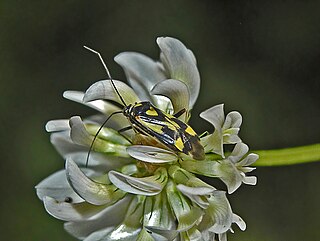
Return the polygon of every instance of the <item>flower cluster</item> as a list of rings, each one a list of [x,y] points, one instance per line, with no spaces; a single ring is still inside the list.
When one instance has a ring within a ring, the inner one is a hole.
[[[79,239],[87,241],[108,240],[225,240],[227,232],[232,230],[232,224],[236,223],[241,230],[245,230],[246,224],[238,215],[233,213],[225,191],[219,190],[200,179],[204,176],[220,179],[226,186],[229,195],[237,190],[242,183],[256,185],[256,177],[245,175],[255,169],[249,166],[259,158],[255,153],[247,155],[248,147],[237,135],[242,121],[241,115],[236,110],[225,115],[222,103],[201,113],[200,117],[212,124],[214,128],[213,134],[200,135],[200,142],[205,152],[205,160],[195,160],[191,156],[171,150],[153,138],[135,130],[117,132],[131,124],[123,114],[113,115],[95,138],[96,134],[107,117],[113,113],[122,110],[116,103],[123,104],[112,85],[110,79],[97,81],[84,92],[76,91],[65,91],[64,97],[95,109],[101,113],[85,119],[75,116],[67,120],[54,120],[47,123],[46,130],[51,133],[51,142],[65,160],[65,169],[57,172],[46,178],[36,186],[37,195],[43,201],[46,211],[56,218],[66,221],[64,227],[71,234]],[[187,124],[192,109],[198,97],[200,86],[200,78],[195,57],[179,40],[168,37],[157,38],[157,43],[161,50],[160,61],[155,61],[144,55],[132,52],[125,52],[115,56],[115,61],[124,69],[129,85],[114,79],[116,88],[127,105],[147,100],[165,113],[172,115],[185,108],[186,112],[177,118]],[[225,145],[233,146],[233,151],[228,153],[224,149]],[[92,151],[86,166],[88,152],[92,144]]]

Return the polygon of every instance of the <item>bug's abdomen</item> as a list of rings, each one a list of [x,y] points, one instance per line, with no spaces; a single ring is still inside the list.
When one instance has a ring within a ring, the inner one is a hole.
[[[142,102],[137,104],[137,108],[132,108],[130,114],[129,119],[135,129],[142,133],[153,137],[165,145],[170,149],[176,152],[181,152],[190,156],[195,159],[200,160],[204,159],[205,155],[204,153],[204,149],[200,142],[199,138],[195,132],[190,126],[176,118],[163,112],[150,104],[149,102]],[[143,108],[143,111],[140,109]]]

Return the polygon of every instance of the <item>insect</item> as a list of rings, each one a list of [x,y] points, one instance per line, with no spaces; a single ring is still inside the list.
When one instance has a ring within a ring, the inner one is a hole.
[[[192,127],[177,118],[185,112],[185,108],[173,115],[168,114],[159,109],[147,101],[145,101],[127,105],[117,89],[106,65],[100,53],[88,47],[84,46],[88,50],[98,55],[106,71],[112,85],[124,107],[122,111],[112,113],[100,127],[97,132],[90,147],[87,158],[86,167],[88,163],[89,157],[93,144],[98,134],[110,118],[115,114],[121,113],[128,119],[130,126],[123,128],[117,132],[123,132],[132,129],[136,132],[152,137],[176,153],[183,153],[197,160],[203,160],[205,156],[203,147],[200,142],[200,138],[192,128]]]

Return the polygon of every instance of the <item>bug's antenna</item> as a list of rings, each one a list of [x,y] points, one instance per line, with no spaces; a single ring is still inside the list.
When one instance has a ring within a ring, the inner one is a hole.
[[[83,46],[83,47],[92,52],[98,55],[99,58],[103,65],[110,80],[112,84],[112,85],[120,99],[124,106],[127,106],[124,100],[117,89],[114,83],[113,78],[112,78],[108,69],[100,53],[86,46]]]
[[[94,143],[98,135],[104,126],[113,115],[118,114],[123,112],[121,111],[116,111],[118,112],[114,112],[108,116],[108,117],[99,128],[94,137],[89,149],[86,160],[86,169],[88,166],[89,158],[92,150],[93,148]]]

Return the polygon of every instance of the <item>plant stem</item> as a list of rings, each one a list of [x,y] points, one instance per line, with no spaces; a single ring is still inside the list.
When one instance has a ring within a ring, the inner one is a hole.
[[[311,145],[289,148],[274,150],[263,150],[253,151],[251,152],[259,155],[259,159],[252,165],[259,166],[275,166],[290,165],[306,163],[320,161],[320,143]]]

